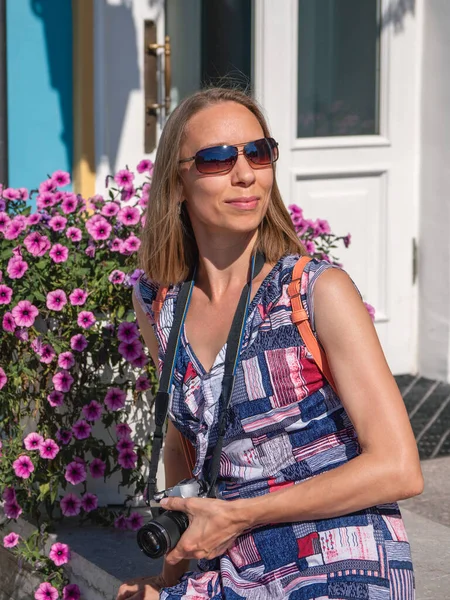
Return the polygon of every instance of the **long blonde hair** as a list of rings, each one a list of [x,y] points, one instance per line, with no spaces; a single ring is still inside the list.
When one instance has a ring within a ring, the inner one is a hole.
[[[139,265],[151,279],[165,285],[177,283],[185,279],[196,260],[198,252],[195,238],[186,209],[179,210],[181,183],[178,164],[179,151],[188,121],[201,110],[211,105],[223,102],[235,102],[244,106],[255,115],[263,130],[265,137],[270,137],[268,126],[262,111],[257,102],[244,92],[229,88],[209,88],[198,92],[183,100],[170,116],[165,125],[159,143],[155,161],[145,224],[141,236],[141,246],[139,252]],[[283,202],[275,177],[275,170],[271,196],[266,214],[259,227],[259,234],[255,249],[263,252],[268,263],[275,263],[284,254],[307,254],[298,238],[288,211]]]

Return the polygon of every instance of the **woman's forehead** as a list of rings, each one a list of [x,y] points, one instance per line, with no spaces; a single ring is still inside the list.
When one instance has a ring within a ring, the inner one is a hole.
[[[205,108],[194,115],[188,122],[185,130],[184,143],[189,146],[202,147],[225,144],[235,144],[250,141],[264,135],[262,127],[254,114],[243,105],[233,102],[222,102]]]

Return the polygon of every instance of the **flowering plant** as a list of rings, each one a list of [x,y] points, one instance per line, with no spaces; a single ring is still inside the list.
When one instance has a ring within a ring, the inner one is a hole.
[[[135,266],[140,241],[136,234],[143,222],[143,211],[148,200],[152,165],[150,161],[141,161],[136,169],[144,180],[137,186],[134,174],[126,169],[108,178],[105,197],[98,195],[86,201],[73,193],[60,190],[70,183],[69,173],[58,171],[41,184],[37,190],[36,211],[32,213],[26,189],[0,189],[0,392],[1,398],[0,429],[0,487],[6,519],[17,519],[22,513],[46,530],[45,523],[76,515],[82,520],[95,518],[104,524],[116,520],[117,527],[138,529],[142,518],[128,509],[119,515],[98,506],[98,497],[87,489],[90,481],[118,473],[129,494],[127,500],[143,493],[145,483],[141,468],[150,451],[148,440],[137,447],[131,437],[132,430],[126,421],[131,408],[148,403],[156,380],[145,349],[139,338],[139,331],[131,304],[131,289],[141,273]],[[38,547],[12,532],[4,538],[4,545],[22,553],[27,560],[39,562],[42,574],[51,562],[58,572],[61,561],[37,559]],[[40,590],[42,598],[52,597],[53,591]],[[75,597],[76,593],[68,589],[63,598]]]

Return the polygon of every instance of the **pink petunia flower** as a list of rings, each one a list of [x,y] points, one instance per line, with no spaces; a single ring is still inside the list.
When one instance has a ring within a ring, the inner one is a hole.
[[[48,223],[49,227],[54,231],[63,231],[65,228],[68,220],[60,215],[55,215],[57,216],[52,217]]]
[[[54,390],[49,394],[47,395],[47,399],[50,405],[50,406],[54,407],[61,406],[64,402],[64,395],[63,393],[59,391]]]
[[[70,484],[76,485],[86,480],[86,471],[84,465],[83,465],[76,461],[71,461],[67,466],[65,472],[65,478]]]
[[[44,438],[36,432],[33,432],[29,434],[24,438],[24,445],[27,451],[39,450],[39,447]]]
[[[117,461],[120,466],[125,469],[131,469],[135,468],[138,456],[132,449],[126,449],[119,453]]]
[[[93,313],[89,311],[83,311],[79,313],[77,320],[77,324],[81,327],[85,329],[89,329],[90,328],[95,324],[96,320]]]
[[[57,440],[62,444],[65,445],[69,444],[72,438],[72,432],[68,430],[62,429],[58,429],[56,436]]]
[[[114,181],[120,186],[122,187],[131,185],[134,179],[134,174],[131,172],[125,169],[118,171],[114,177]]]
[[[82,233],[80,229],[76,227],[69,227],[66,232],[66,236],[73,242],[77,242],[81,241],[82,237]]]
[[[119,439],[126,438],[130,436],[132,431],[129,425],[125,423],[118,423],[116,426],[116,433]]]
[[[3,198],[4,198],[11,201],[12,200],[16,200],[20,198],[20,192],[12,188],[7,188],[3,190],[2,194]]]
[[[309,255],[310,254],[314,254],[316,251],[316,246],[314,242],[309,240],[308,239],[305,243],[305,248]]]
[[[73,424],[72,429],[75,438],[79,439],[79,440],[88,438],[90,435],[92,427],[84,420],[80,420]]]
[[[86,512],[90,512],[98,507],[98,499],[96,495],[90,493],[86,493],[81,499],[81,503],[82,507],[85,511]]]
[[[136,225],[139,221],[141,214],[139,210],[134,207],[128,206],[121,209],[117,215],[117,219],[125,225]]]
[[[11,279],[18,279],[22,278],[25,273],[28,269],[28,263],[19,257],[12,257],[9,261],[7,267],[7,273]]]
[[[111,251],[118,252],[119,252],[122,250],[122,246],[123,242],[120,238],[114,238],[116,239],[112,240],[110,247]]]
[[[90,463],[89,465],[89,469],[92,477],[95,478],[99,478],[103,477],[106,469],[106,463],[99,458],[94,458]]]
[[[46,301],[47,308],[51,310],[57,311],[61,311],[67,303],[67,297],[63,289],[57,289],[52,291],[47,294]]]
[[[138,368],[142,368],[148,364],[149,362],[149,358],[143,353],[135,359],[129,362],[134,367]]]
[[[16,326],[13,316],[11,312],[6,312],[3,317],[2,322],[2,326],[5,331],[13,333]]]
[[[136,380],[135,389],[138,391],[142,392],[147,390],[150,389],[151,385],[149,380],[147,376],[146,375],[142,375]]]
[[[109,202],[105,203],[101,210],[101,214],[105,216],[106,217],[111,217],[117,215],[120,209],[119,205],[117,203],[113,202]]]
[[[68,248],[60,244],[54,244],[49,253],[49,255],[55,263],[59,263],[64,262],[68,259],[69,252]]]
[[[35,319],[39,312],[37,308],[27,300],[21,300],[12,310],[12,314],[16,324],[20,327],[31,327],[34,323]]]
[[[14,333],[15,336],[22,341],[28,341],[29,338],[28,331],[25,327],[21,327],[23,328],[18,328]]]
[[[128,525],[126,517],[123,515],[118,515],[120,516],[116,518],[114,522],[114,527],[120,530],[124,530],[128,529]]]
[[[56,352],[50,344],[43,345],[39,353],[40,359],[40,361],[46,364],[50,364],[56,356]]]
[[[93,400],[88,404],[82,407],[82,413],[86,420],[91,421],[95,421],[101,418],[102,412],[102,407],[99,403]]]
[[[58,357],[58,366],[63,369],[69,369],[74,366],[75,362],[74,356],[73,356],[72,352],[69,351],[61,353]]]
[[[21,515],[23,511],[22,509],[17,502],[17,500],[13,500],[15,501],[5,503],[3,509],[6,517],[10,519],[18,519],[20,515]]]
[[[139,338],[139,331],[136,323],[124,321],[119,325],[117,333],[117,338],[121,341],[126,342],[130,342],[134,340]]]
[[[10,240],[18,239],[17,238],[24,229],[20,222],[14,221],[16,220],[11,220],[8,224],[5,229],[4,234],[5,239]]]
[[[117,269],[112,271],[108,278],[109,281],[114,284],[122,284],[125,278],[125,273]]]
[[[0,285],[0,304],[9,304],[11,301],[13,292],[12,288],[8,287],[7,285],[1,284]]]
[[[344,245],[347,249],[348,248],[351,242],[351,235],[349,232],[343,239]]]
[[[120,452],[121,452],[125,450],[133,450],[134,446],[134,442],[129,438],[121,438],[116,445],[116,449]]]
[[[135,252],[140,248],[141,242],[138,237],[137,237],[133,234],[126,238],[123,242],[121,253],[124,254],[131,254]]]
[[[19,194],[19,198],[22,200],[27,200],[29,197],[29,193],[27,189],[23,187],[21,187],[17,189],[17,191]]]
[[[53,191],[56,187],[54,181],[50,178],[48,178],[48,179],[42,182],[39,186],[39,191],[40,193]]]
[[[0,232],[4,232],[6,229],[11,220],[7,213],[2,210],[1,212],[0,210]]]
[[[70,214],[76,211],[76,210],[78,206],[78,200],[75,194],[69,193],[65,195],[65,196],[61,203],[61,207],[62,211],[66,214]]]
[[[36,600],[57,600],[59,596],[57,589],[52,586],[49,582],[43,582],[38,588],[34,596]]]
[[[44,210],[51,207],[55,205],[56,201],[55,196],[52,192],[48,191],[40,192],[37,197],[36,206],[38,210]]]
[[[375,308],[371,305],[365,302],[364,303],[364,304],[373,322],[374,320],[375,322]]]
[[[121,342],[118,347],[119,352],[127,361],[131,361],[137,359],[143,352],[143,348],[142,344],[139,339],[135,339],[128,342]]]
[[[80,305],[84,305],[85,302],[88,296],[87,292],[79,288],[77,288],[73,290],[73,292],[69,295],[69,299],[72,305],[76,306]]]
[[[3,546],[6,548],[12,548],[16,546],[19,542],[20,537],[17,533],[13,532],[11,532],[3,538]]]
[[[60,391],[65,393],[69,391],[72,385],[74,380],[68,371],[62,370],[54,375],[52,379],[54,385],[56,390]]]
[[[81,502],[79,498],[73,493],[69,493],[62,498],[60,502],[61,511],[64,516],[77,516],[80,512],[81,506]]]
[[[95,241],[108,239],[112,230],[112,226],[105,218],[100,215],[95,215],[86,221],[86,228],[89,233]]]
[[[69,562],[70,558],[70,550],[68,545],[63,543],[57,542],[51,546],[49,554],[49,558],[53,561],[56,566],[61,566]]]
[[[140,514],[136,512],[132,512],[127,519],[126,518],[128,528],[134,531],[138,530],[142,527],[143,523],[143,515]]]
[[[13,463],[13,468],[16,475],[18,477],[25,479],[29,478],[31,474],[34,470],[34,466],[29,456],[25,455],[20,455]]]
[[[153,169],[153,163],[151,160],[147,159],[142,159],[138,164],[136,168],[137,172],[141,174],[147,171],[151,172]]]
[[[71,183],[70,173],[61,170],[57,170],[52,174],[51,179],[54,184],[55,187],[63,187]]]
[[[10,503],[16,501],[16,493],[14,488],[12,487],[7,487],[3,490],[2,494],[2,498],[6,503]]]
[[[81,593],[79,587],[75,584],[69,584],[63,588],[63,600],[79,600],[81,596]]]
[[[59,447],[53,439],[49,438],[42,441],[39,446],[39,452],[41,457],[48,460],[53,460],[59,452]]]
[[[88,342],[84,335],[80,334],[76,334],[71,338],[70,343],[71,349],[78,352],[82,352],[88,345]]]
[[[126,393],[119,388],[110,388],[107,393],[105,397],[104,402],[108,409],[112,411],[117,411],[125,406],[126,398]]]

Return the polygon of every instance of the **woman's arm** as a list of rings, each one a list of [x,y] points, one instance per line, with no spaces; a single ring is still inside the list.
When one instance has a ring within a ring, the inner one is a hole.
[[[169,420],[167,432],[164,441],[164,464],[166,487],[171,487],[183,479],[193,477],[187,466],[181,442],[181,438],[179,433]],[[148,348],[154,364],[158,365],[158,343],[148,318],[141,307],[134,293],[133,294],[133,303],[141,334]],[[162,575],[167,585],[175,585],[183,574],[189,570],[189,560],[185,560],[176,565],[175,567],[164,562]]]
[[[172,564],[185,557],[212,558],[225,550],[239,534],[248,529],[267,524],[330,518],[420,494],[424,488],[417,448],[404,404],[395,381],[388,367],[372,321],[351,280],[344,272],[330,269],[319,277],[314,289],[315,321],[319,338],[325,350],[341,401],[356,430],[362,453],[345,464],[290,487],[259,497],[228,502],[202,499],[168,499],[166,508],[188,512],[191,522],[189,529],[167,558]]]

